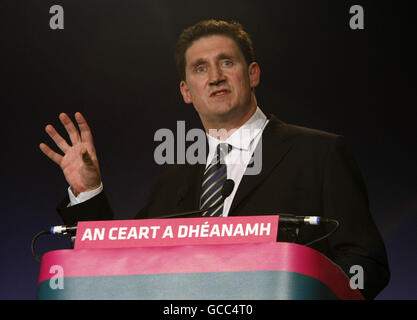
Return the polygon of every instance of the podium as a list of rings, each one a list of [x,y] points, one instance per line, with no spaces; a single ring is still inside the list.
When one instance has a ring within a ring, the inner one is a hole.
[[[308,247],[292,243],[278,242],[223,244],[139,247],[133,248],[100,248],[69,250],[59,250],[47,252],[42,258],[38,283],[37,299],[109,299],[184,300],[262,300],[339,299],[364,299],[359,291],[350,288],[348,278],[339,267],[322,254]]]

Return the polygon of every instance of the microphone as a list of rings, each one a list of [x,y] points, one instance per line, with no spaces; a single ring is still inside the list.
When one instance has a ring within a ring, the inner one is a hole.
[[[339,228],[340,224],[338,220],[332,218],[328,218],[317,216],[297,216],[290,214],[279,214],[279,225],[283,225],[288,228],[288,227],[297,228],[303,225],[312,225],[316,226],[320,225],[324,223],[331,223],[335,225],[332,230],[326,234],[320,237],[309,242],[302,244],[305,246],[310,246],[315,243],[329,237],[331,235]],[[298,232],[297,233],[298,236]]]
[[[337,220],[318,216],[296,216],[291,214],[279,213],[278,212],[279,218],[279,223],[295,226],[308,225],[320,225],[323,223],[327,223],[331,222],[334,223],[338,222]]]
[[[222,202],[231,194],[234,188],[235,183],[234,182],[232,179],[228,179],[224,182],[223,187],[221,193],[222,191]]]
[[[177,213],[163,216],[157,218],[169,218],[178,217],[201,214],[205,212],[218,207],[223,204],[225,200],[232,193],[235,184],[233,180],[229,179],[227,179],[223,184],[223,186],[221,192],[221,197],[220,202],[206,209],[192,211],[180,213]]]
[[[175,214],[168,215],[157,218],[165,218],[195,214],[204,212],[220,206],[224,201],[232,192],[234,188],[234,180],[229,179],[224,182],[221,192],[222,197],[219,203],[213,206],[203,210],[199,210]],[[77,226],[57,225],[59,226],[54,226],[50,227],[50,229],[42,231],[43,234],[51,234],[74,235],[77,229]],[[177,193],[182,197],[184,197],[186,189],[182,189]]]
[[[298,227],[304,225],[320,225],[323,223],[331,223],[335,224],[335,228],[325,235],[310,242],[303,244],[306,246],[310,246],[310,245],[328,237],[338,229],[339,225],[339,220],[317,216],[296,216],[292,214],[278,213],[279,217],[279,224],[291,227]],[[225,199],[232,193],[235,184],[233,180],[229,179],[224,182],[221,192],[221,197],[220,202],[206,209],[166,215],[158,218],[170,218],[201,214],[217,207],[224,203]],[[35,243],[38,237],[45,234],[56,234],[69,235],[74,238],[77,229],[76,225],[72,226],[60,225],[58,226],[53,226],[49,229],[41,231],[32,238],[31,247],[34,258],[40,262],[40,258],[35,251]],[[179,195],[183,198],[185,194],[185,190],[180,190]]]
[[[35,248],[35,244],[38,238],[43,235],[47,235],[51,234],[55,235],[58,234],[65,235],[69,235],[73,238],[75,237],[76,229],[77,231],[77,226],[72,226],[60,225],[58,226],[53,226],[48,229],[43,230],[39,232],[32,238],[31,243],[31,251],[34,258],[39,262],[42,261],[40,257],[36,252]]]
[[[53,226],[49,229],[49,233],[52,234],[61,234],[65,235],[67,234],[74,235],[77,229],[77,225],[73,226],[60,225],[58,226]]]

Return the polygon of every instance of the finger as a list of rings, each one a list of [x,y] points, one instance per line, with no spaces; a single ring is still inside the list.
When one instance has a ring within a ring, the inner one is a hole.
[[[42,152],[47,156],[54,162],[59,165],[60,165],[63,157],[49,148],[50,147],[43,143],[42,142],[39,146]]]
[[[93,139],[91,131],[87,122],[83,116],[80,112],[76,112],[78,113],[75,113],[75,118],[80,129],[81,136],[81,140],[84,142],[88,142],[86,143],[93,145]]]
[[[72,121],[65,113],[61,113],[59,116],[59,118],[61,122],[64,126],[69,136],[72,143],[72,145],[76,144],[80,142],[80,138],[79,133],[77,129]]]
[[[66,153],[66,150],[70,147],[66,141],[62,137],[55,129],[52,125],[47,125],[45,128],[45,130],[59,148],[65,153]]]

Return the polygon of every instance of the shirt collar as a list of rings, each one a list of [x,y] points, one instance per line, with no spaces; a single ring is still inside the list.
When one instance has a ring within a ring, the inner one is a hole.
[[[225,143],[229,144],[234,148],[245,150],[249,150],[251,144],[258,134],[260,134],[265,125],[267,118],[260,108],[258,106],[255,112],[247,122],[246,122],[240,127],[229,137],[225,141],[221,141],[207,134],[209,146],[209,157],[214,154],[215,149],[219,143]]]

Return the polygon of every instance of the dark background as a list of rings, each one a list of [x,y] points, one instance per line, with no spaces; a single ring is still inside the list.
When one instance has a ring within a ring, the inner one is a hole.
[[[173,60],[173,49],[178,35],[186,27],[202,19],[214,18],[240,21],[252,36],[262,73],[261,84],[257,90],[258,105],[267,113],[272,112],[285,122],[328,131],[344,135],[354,151],[368,188],[371,211],[385,241],[392,275],[389,285],[377,298],[382,299],[417,299],[417,217],[415,99],[415,71],[410,63],[416,58],[414,14],[406,1],[398,1],[385,4],[381,1],[227,1],[91,1],[2,1],[0,5],[2,29],[1,144],[0,188],[1,210],[1,299],[35,299],[39,263],[31,257],[30,242],[33,235],[46,227],[62,223],[54,209],[64,196],[68,186],[58,166],[49,160],[38,148],[40,141],[55,146],[43,129],[50,122],[66,135],[58,119],[59,112],[74,114],[78,110],[85,115],[93,131],[105,187],[118,219],[132,218],[143,204],[152,178],[162,169],[153,162],[153,151],[159,143],[153,141],[154,132],[160,128],[176,129],[176,120],[186,120],[186,130],[200,126],[199,118],[192,106],[184,103],[179,91],[179,82]],[[365,30],[349,29],[349,7],[355,4],[363,5],[365,13]],[[50,30],[49,25],[49,9],[54,3],[64,7],[64,30]],[[39,252],[69,247],[67,239],[58,236],[41,238],[38,243]]]

